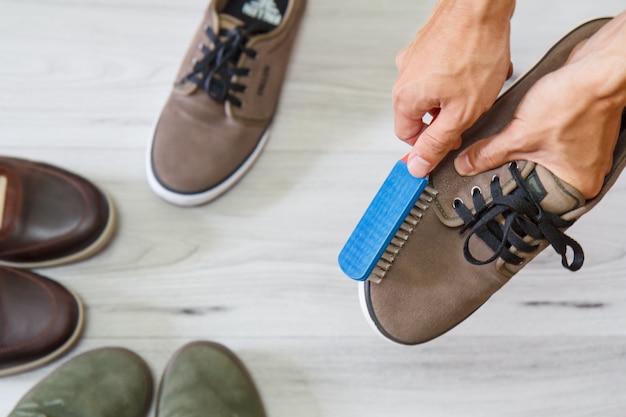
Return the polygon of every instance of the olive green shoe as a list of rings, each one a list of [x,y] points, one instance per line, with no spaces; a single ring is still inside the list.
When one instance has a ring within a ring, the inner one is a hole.
[[[131,351],[121,348],[100,348],[78,356],[63,365],[30,390],[19,402],[8,417],[38,417],[42,416],[55,417],[144,417],[149,409],[152,397],[152,378],[150,370],[144,361]]]
[[[199,417],[203,416],[220,417],[244,416],[249,417],[262,417],[266,416],[259,394],[249,373],[242,362],[229,350],[220,344],[200,341],[185,345],[174,354],[163,375],[157,401],[156,417]]]

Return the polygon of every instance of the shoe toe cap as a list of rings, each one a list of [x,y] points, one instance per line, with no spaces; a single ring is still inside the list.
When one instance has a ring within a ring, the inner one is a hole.
[[[0,268],[0,285],[2,289],[2,331],[0,335],[0,370],[8,372],[13,368],[29,368],[29,364],[45,363],[47,358],[52,359],[67,350],[76,339],[81,330],[83,319],[82,307],[79,300],[65,288],[56,282],[28,271],[15,270],[7,268]]]

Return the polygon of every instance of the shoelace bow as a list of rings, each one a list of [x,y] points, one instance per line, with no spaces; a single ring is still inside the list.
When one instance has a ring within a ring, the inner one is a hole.
[[[221,103],[227,100],[236,107],[241,107],[242,103],[240,99],[231,94],[231,92],[244,92],[247,86],[232,81],[232,76],[248,76],[250,69],[237,67],[237,63],[242,53],[252,58],[256,58],[256,51],[246,47],[252,28],[245,29],[241,27],[230,29],[220,29],[219,34],[215,33],[212,28],[208,27],[205,32],[213,45],[213,50],[203,43],[199,46],[204,55],[202,59],[195,61],[192,72],[184,78],[197,85],[204,90],[215,100]]]
[[[560,230],[572,225],[574,221],[567,221],[555,214],[544,211],[537,197],[527,187],[515,163],[510,163],[509,169],[517,185],[516,189],[508,195],[503,195],[502,188],[498,177],[494,176],[490,186],[492,201],[487,204],[478,186],[472,192],[475,214],[459,199],[454,200],[454,208],[465,224],[460,233],[470,229],[464,244],[464,257],[473,265],[484,265],[501,257],[505,262],[520,265],[524,259],[511,252],[512,247],[523,253],[531,253],[538,249],[538,245],[533,245],[523,240],[527,235],[535,239],[546,239],[561,257],[563,266],[572,271],[578,270],[583,265],[584,255],[581,245]],[[469,242],[473,235],[479,236],[495,253],[487,260],[480,260],[474,257],[469,248]],[[567,248],[572,248],[573,254],[571,263],[567,258]]]

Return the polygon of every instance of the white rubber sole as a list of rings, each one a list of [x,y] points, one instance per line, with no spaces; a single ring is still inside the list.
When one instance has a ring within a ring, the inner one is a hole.
[[[362,313],[366,321],[374,331],[377,334],[386,341],[395,345],[402,344],[390,339],[384,334],[380,330],[370,315],[365,294],[365,285],[366,281],[358,281],[359,302]]]
[[[32,269],[57,266],[64,264],[76,262],[90,257],[101,251],[108,244],[115,233],[117,221],[117,215],[115,207],[111,198],[107,193],[101,190],[107,201],[109,209],[109,215],[106,226],[102,233],[92,244],[80,251],[64,257],[38,262],[16,263],[14,262],[0,261],[0,266],[4,266],[23,269]]]
[[[66,288],[66,290],[70,292],[76,301],[78,306],[78,322],[76,327],[70,338],[60,347],[46,356],[25,364],[16,367],[0,370],[0,377],[12,375],[25,372],[45,365],[62,356],[74,346],[80,337],[83,331],[85,323],[85,310],[82,301],[76,293]]]
[[[153,134],[146,156],[146,174],[148,183],[153,192],[167,202],[180,206],[196,206],[205,204],[215,199],[223,194],[231,188],[248,172],[263,150],[269,138],[270,126],[268,126],[252,153],[248,157],[233,173],[222,182],[216,186],[203,192],[191,194],[178,193],[164,187],[158,180],[152,166],[152,160],[151,156],[152,152],[154,138]]]

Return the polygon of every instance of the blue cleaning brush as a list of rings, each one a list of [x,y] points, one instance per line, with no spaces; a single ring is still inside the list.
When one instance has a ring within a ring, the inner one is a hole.
[[[341,251],[338,258],[340,267],[347,276],[355,280],[362,281],[369,279],[375,282],[380,282],[391,265],[396,256],[438,192],[428,185],[428,177],[422,178],[415,178],[409,172],[406,165],[408,155],[398,161],[380,188]]]

